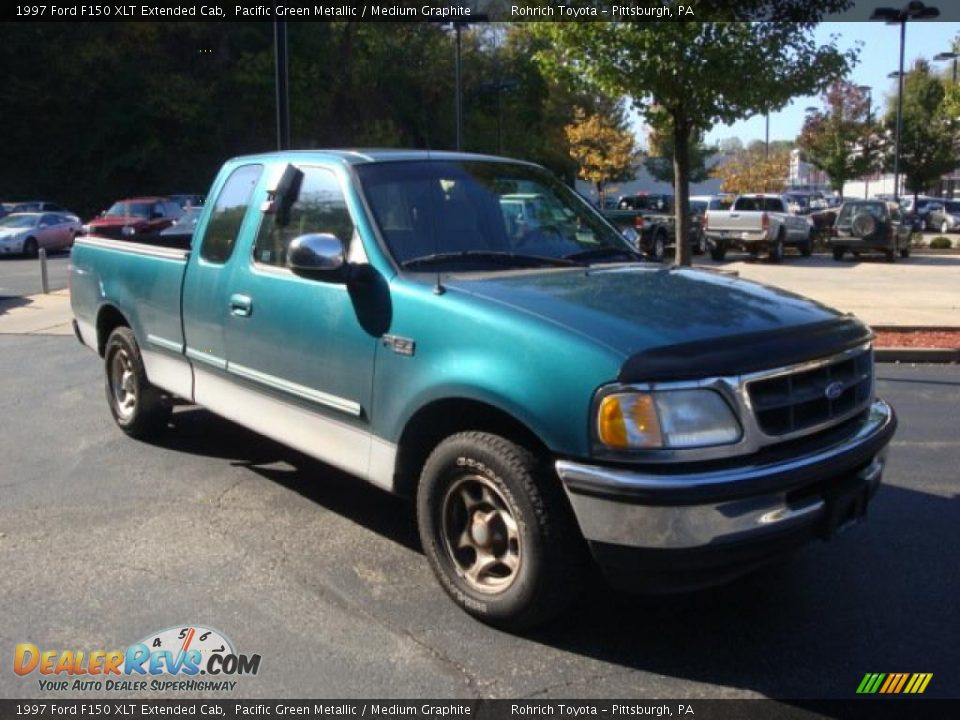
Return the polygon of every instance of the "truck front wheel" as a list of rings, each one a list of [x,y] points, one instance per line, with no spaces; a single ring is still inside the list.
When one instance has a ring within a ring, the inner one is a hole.
[[[725,259],[726,251],[726,247],[720,240],[710,246],[710,256],[713,261],[722,261]]]
[[[139,439],[149,439],[165,427],[173,408],[163,397],[159,389],[149,383],[134,334],[130,328],[121,326],[112,331],[106,343],[104,355],[105,362],[106,390],[108,405],[116,423],[126,434]]]
[[[560,614],[576,599],[585,567],[586,549],[559,484],[532,452],[502,437],[482,432],[462,432],[449,437],[438,445],[424,464],[417,495],[418,527],[423,549],[433,571],[446,593],[466,611],[486,623],[517,630],[537,625]]]

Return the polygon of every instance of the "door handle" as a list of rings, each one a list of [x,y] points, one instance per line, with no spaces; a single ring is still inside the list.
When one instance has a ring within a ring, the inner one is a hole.
[[[249,317],[252,313],[252,297],[242,294],[232,294],[230,297],[229,306],[231,314],[240,317]]]

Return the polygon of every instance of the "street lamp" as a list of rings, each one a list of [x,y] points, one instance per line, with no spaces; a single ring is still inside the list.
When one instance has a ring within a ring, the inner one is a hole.
[[[867,97],[867,129],[868,133],[864,139],[865,144],[863,149],[864,157],[870,161],[870,134],[872,134],[872,90],[871,86],[861,85],[856,87],[861,93],[865,93]],[[864,199],[869,199],[869,186],[870,176],[869,172],[873,169],[868,166],[868,173],[865,177]]]
[[[899,203],[899,171],[901,147],[903,90],[905,35],[907,22],[911,20],[921,20],[939,17],[940,13],[938,8],[925,5],[921,0],[913,0],[900,9],[886,7],[876,8],[869,19],[883,21],[889,24],[900,24],[900,40],[898,90],[898,101],[895,146],[894,185],[894,200]]]
[[[942,61],[952,60],[952,82],[956,85],[957,79],[957,60],[960,55],[960,53],[954,52],[941,52],[934,56],[933,60]]]

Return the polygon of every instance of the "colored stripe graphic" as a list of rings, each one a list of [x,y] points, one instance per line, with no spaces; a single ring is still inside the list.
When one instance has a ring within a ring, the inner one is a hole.
[[[923,694],[932,679],[933,673],[866,673],[857,688],[856,694]]]

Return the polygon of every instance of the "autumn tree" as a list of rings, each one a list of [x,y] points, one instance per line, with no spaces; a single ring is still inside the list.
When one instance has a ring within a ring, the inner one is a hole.
[[[802,129],[798,143],[809,163],[829,176],[831,188],[838,194],[842,194],[845,183],[870,171],[875,163],[873,140],[877,130],[867,121],[869,109],[869,95],[857,86],[842,79],[832,84],[822,96],[822,109],[807,116]]]
[[[736,152],[718,165],[711,172],[711,176],[721,179],[721,191],[737,194],[752,192],[779,192],[783,190],[787,181],[789,170],[790,149],[785,146],[771,146],[768,154],[763,143],[758,143]]]
[[[920,59],[903,80],[903,103],[899,169],[904,178],[904,185],[916,196],[945,174],[960,165],[960,156],[955,119],[947,111],[945,104],[945,90],[943,82],[932,73],[928,63]],[[895,97],[890,100],[885,121],[889,134],[895,134],[897,105]],[[894,153],[892,148],[886,159],[887,169],[894,169]]]
[[[538,56],[547,73],[578,73],[612,94],[632,97],[649,122],[651,110],[669,115],[675,145],[674,162],[677,237],[687,237],[689,225],[690,146],[716,123],[730,123],[751,115],[778,110],[796,96],[819,92],[845,74],[858,55],[856,50],[840,51],[834,39],[819,45],[812,31],[824,14],[842,11],[851,6],[851,0],[716,0],[710,5],[713,15],[732,22],[631,22],[537,23],[537,30],[552,41],[549,47]],[[687,243],[676,243],[678,264],[690,264],[690,249]],[[572,1],[568,4],[607,5],[594,0]]]
[[[636,139],[630,131],[620,127],[606,115],[596,114],[588,115],[581,107],[574,111],[574,121],[564,128],[571,156],[579,166],[578,178],[593,183],[597,190],[601,208],[603,204],[606,183],[628,181],[635,177],[634,167],[637,155]]]

